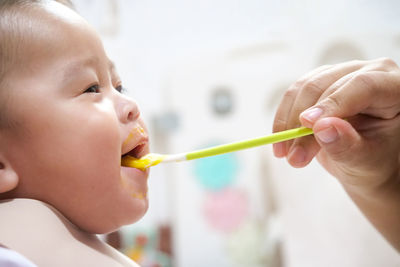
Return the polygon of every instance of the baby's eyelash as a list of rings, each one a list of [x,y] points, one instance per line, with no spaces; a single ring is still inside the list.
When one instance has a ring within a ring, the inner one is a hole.
[[[115,88],[118,92],[123,93],[127,92],[127,89],[121,85],[120,85]]]
[[[93,85],[89,87],[83,92],[86,93],[99,93],[100,89],[99,91],[99,85]]]

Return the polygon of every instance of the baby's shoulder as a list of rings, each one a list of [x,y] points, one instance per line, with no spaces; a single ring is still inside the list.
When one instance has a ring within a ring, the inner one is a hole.
[[[77,228],[55,209],[49,205],[40,201],[29,199],[14,199],[1,201],[0,202],[0,242],[10,248],[20,253],[39,266],[138,266],[120,253],[100,240],[97,236],[84,232]]]
[[[42,235],[48,232],[52,234],[56,233],[61,234],[65,233],[69,227],[68,220],[55,209],[46,203],[37,200],[29,199],[11,199],[9,200],[4,200],[0,201],[0,216],[3,220],[0,220],[0,234],[1,239],[7,239],[9,236],[14,237],[14,233],[19,233],[22,238],[26,238],[27,243],[32,240],[28,239],[37,236],[47,237]],[[25,237],[21,236],[26,233]],[[53,236],[49,235],[50,239]]]

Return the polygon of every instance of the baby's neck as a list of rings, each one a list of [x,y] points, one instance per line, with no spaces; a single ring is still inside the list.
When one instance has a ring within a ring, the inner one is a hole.
[[[99,240],[97,236],[83,231],[78,228],[69,221],[53,207],[41,201],[30,199],[12,199],[0,201],[0,242],[11,249],[15,250],[23,255],[39,266],[138,266],[127,258],[111,247]]]

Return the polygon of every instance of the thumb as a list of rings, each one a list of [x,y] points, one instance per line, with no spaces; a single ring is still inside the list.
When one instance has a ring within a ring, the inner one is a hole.
[[[355,160],[357,156],[361,155],[361,150],[365,149],[363,139],[350,123],[344,120],[334,117],[327,117],[319,120],[315,123],[313,129],[315,137],[321,148],[331,160],[348,164]]]

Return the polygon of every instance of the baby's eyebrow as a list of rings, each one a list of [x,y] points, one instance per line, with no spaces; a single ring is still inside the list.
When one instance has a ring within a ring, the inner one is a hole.
[[[84,69],[89,67],[93,67],[94,68],[100,64],[100,62],[99,58],[95,57],[91,57],[86,59],[73,62],[67,65],[63,74],[63,79],[61,80],[65,83],[68,80],[73,78],[76,73],[78,73]],[[107,63],[108,70],[111,74],[116,72],[116,68],[114,62],[108,58]]]
[[[94,67],[99,64],[99,59],[96,57],[91,57],[83,60],[74,61],[74,62],[67,64],[67,65],[64,69],[62,81],[65,82],[73,78],[76,73],[78,73],[84,69],[90,67]]]

